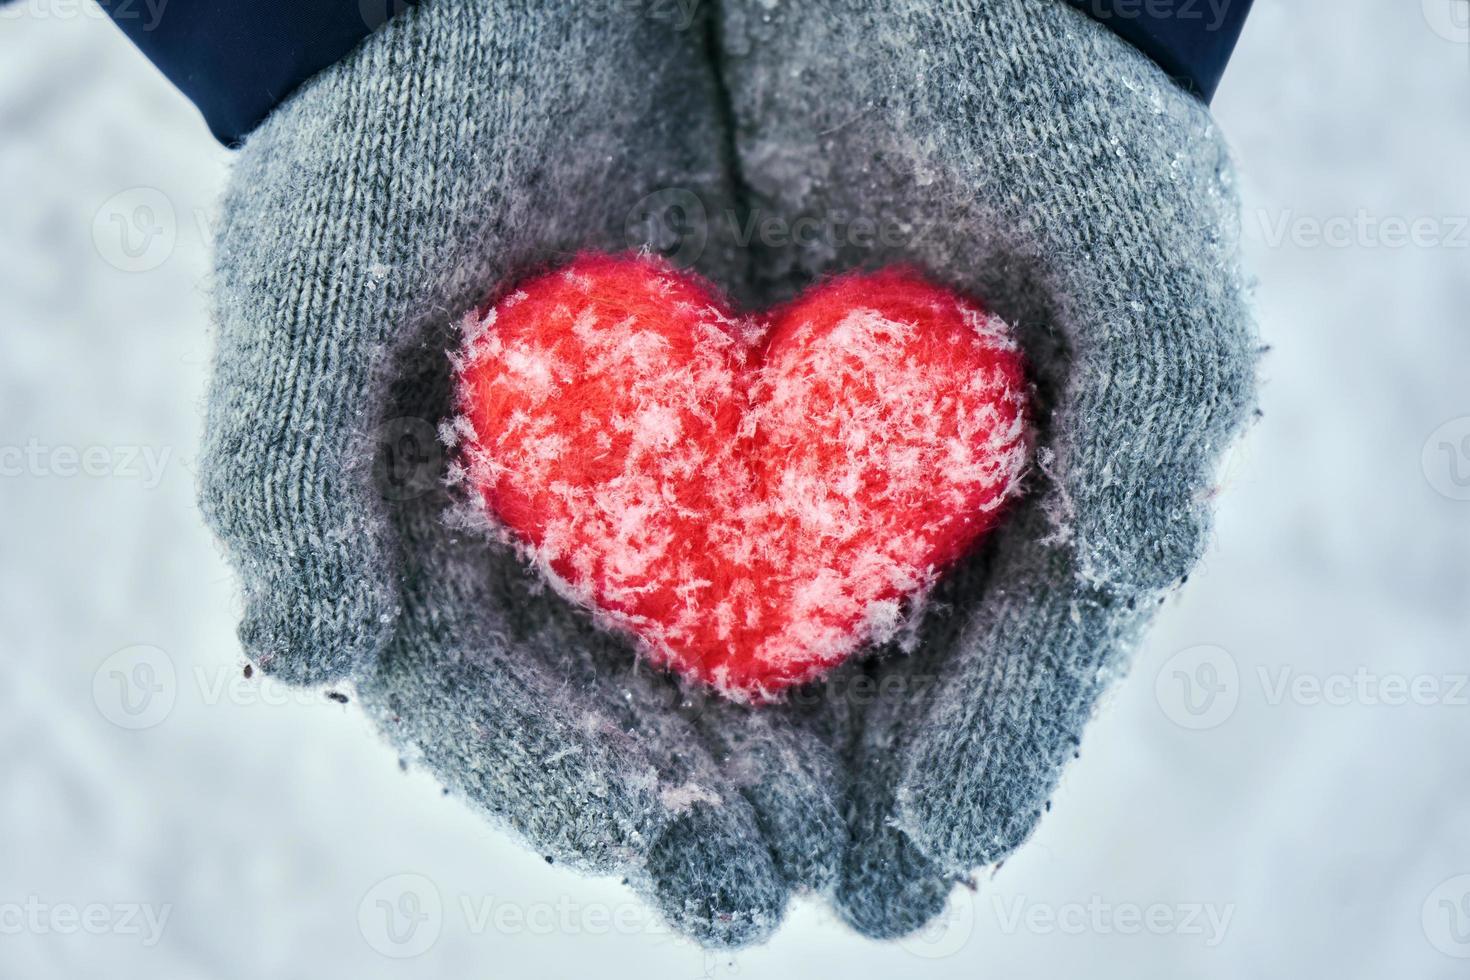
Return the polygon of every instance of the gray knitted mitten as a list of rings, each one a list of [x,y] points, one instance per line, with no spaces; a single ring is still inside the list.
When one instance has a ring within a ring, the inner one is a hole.
[[[773,5],[762,0],[723,0],[721,64],[733,107],[737,181],[756,239],[752,280],[758,298],[778,301],[823,273],[905,260],[982,299],[1019,330],[1038,388],[1041,446],[1032,495],[985,550],[942,584],[916,655],[881,660],[862,689],[847,685],[841,722],[826,725],[844,764],[834,776],[849,823],[849,840],[835,890],[838,909],[857,929],[884,937],[911,931],[941,909],[954,878],[1002,859],[1031,834],[1102,690],[1124,668],[1125,652],[1165,593],[1183,580],[1205,544],[1215,463],[1253,406],[1254,341],[1237,262],[1237,207],[1226,151],[1205,107],[1176,88],[1151,62],[1089,18],[1054,0],[953,0],[875,4],[846,0]]]
[[[240,635],[250,658],[278,679],[308,685],[352,681],[365,707],[410,761],[426,765],[450,788],[523,834],[544,855],[590,870],[626,875],[678,928],[711,945],[737,945],[766,934],[779,919],[787,892],[749,805],[728,785],[692,724],[676,711],[681,692],[548,592],[512,555],[443,521],[449,502],[436,426],[452,412],[446,352],[458,346],[457,320],[502,282],[587,249],[625,250],[641,219],[659,189],[679,185],[717,202],[724,194],[726,168],[706,32],[604,4],[588,7],[535,0],[435,0],[395,18],[345,61],[312,80],[254,134],[239,155],[226,197],[217,249],[218,354],[208,407],[201,490],[204,510],[243,576],[247,604]],[[699,268],[720,280],[740,280],[734,249],[708,241]]]
[[[591,871],[622,873],[681,930],[709,945],[743,945],[770,933],[794,888],[826,892],[860,931],[899,935],[937,914],[956,875],[1000,858],[1028,835],[1104,684],[1158,596],[1181,578],[1200,551],[1212,463],[1251,401],[1250,333],[1236,272],[1225,158],[1205,112],[1107,31],[1050,0],[888,5],[826,0],[797,9],[733,0],[688,24],[615,4],[573,5],[531,0],[432,0],[401,15],[279,108],[241,151],[223,208],[216,290],[219,341],[201,479],[202,506],[245,580],[245,651],[264,670],[295,684],[353,683],[365,707],[406,756],[549,856]],[[448,357],[460,316],[503,283],[584,249],[623,250],[641,234],[748,302],[781,299],[821,272],[905,259],[982,298],[1021,329],[1040,391],[1044,477],[993,542],[941,585],[915,651],[849,665],[778,707],[757,711],[709,699],[638,663],[624,641],[597,631],[501,547],[444,519],[452,504],[435,427],[451,412]],[[848,216],[879,221],[877,242],[743,240],[750,215],[836,226]]]

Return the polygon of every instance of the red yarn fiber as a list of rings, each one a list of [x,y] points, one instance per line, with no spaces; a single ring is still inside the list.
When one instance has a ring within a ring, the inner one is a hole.
[[[634,635],[647,655],[736,699],[761,701],[820,674],[864,644],[893,638],[937,576],[992,526],[1025,470],[1029,448],[1022,359],[1004,324],[976,304],[902,269],[844,276],[820,285],[786,306],[757,317],[738,317],[708,285],[653,259],[589,255],[556,272],[533,279],[470,318],[457,364],[465,468],[492,515],[514,535],[560,592],[593,610],[603,624]]]

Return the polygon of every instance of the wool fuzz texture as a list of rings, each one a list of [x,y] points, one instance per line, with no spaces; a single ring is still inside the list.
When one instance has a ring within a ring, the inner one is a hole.
[[[790,892],[748,799],[726,778],[679,691],[530,575],[511,551],[447,524],[446,457],[435,430],[454,411],[446,351],[457,346],[457,322],[496,286],[584,249],[623,250],[649,196],[675,186],[715,203],[729,194],[713,74],[702,23],[690,30],[613,5],[579,6],[515,0],[430,0],[392,19],[352,56],[314,79],[265,122],[239,153],[221,211],[215,292],[218,338],[201,472],[202,506],[244,581],[243,646],[260,671],[287,682],[347,689],[411,766],[425,767],[451,792],[561,866],[625,878],[675,930],[714,947],[740,946],[766,937],[779,921]],[[701,250],[701,272],[725,282],[744,278],[736,248],[713,235]],[[500,880],[487,862],[486,887]]]
[[[1228,152],[1206,108],[1173,86],[1151,62],[1080,12],[1046,0],[959,0],[890,4],[822,0],[799,7],[727,0],[720,5],[722,66],[732,106],[737,175],[747,210],[825,233],[758,243],[751,277],[762,300],[781,300],[829,272],[911,261],[986,303],[1016,329],[1036,384],[1040,482],[978,560],[957,568],[937,590],[914,656],[882,661],[842,711],[818,705],[842,761],[830,792],[844,802],[850,836],[833,892],[839,914],[865,934],[892,936],[913,930],[939,911],[956,879],[1004,859],[1032,833],[1097,704],[1159,604],[1193,567],[1206,542],[1218,460],[1254,407],[1255,341],[1238,254],[1238,210]]]
[[[740,701],[762,701],[816,677],[864,644],[892,640],[941,572],[968,551],[1018,490],[1027,460],[1024,369],[1005,325],[975,304],[901,270],[837,278],[766,316],[740,317],[706,286],[658,260],[593,255],[527,283],[468,320],[458,364],[464,466],[492,515],[524,543],[531,559],[569,599],[593,610],[604,624],[637,636],[646,655]]]
[[[1237,261],[1236,209],[1228,157],[1207,111],[1105,28],[1055,0],[902,2],[725,0],[698,6],[692,25],[621,4],[566,5],[534,0],[428,0],[404,12],[289,99],[241,149],[219,216],[215,289],[218,341],[200,470],[201,505],[243,581],[242,645],[260,669],[285,682],[346,688],[409,763],[561,865],[622,877],[679,931],[708,946],[736,947],[769,937],[794,893],[818,894],[865,935],[899,936],[937,915],[958,878],[1002,859],[1030,836],[1097,703],[1161,599],[1196,562],[1205,539],[1218,459],[1253,406],[1254,340]],[[448,519],[458,500],[444,485],[452,460],[435,431],[456,410],[448,351],[459,347],[458,322],[496,289],[587,250],[617,252],[646,243],[754,309],[772,308],[831,275],[907,263],[958,294],[976,296],[1014,328],[1035,386],[1036,472],[1011,516],[932,588],[910,650],[843,664],[758,711],[676,683],[554,591],[509,548]]]

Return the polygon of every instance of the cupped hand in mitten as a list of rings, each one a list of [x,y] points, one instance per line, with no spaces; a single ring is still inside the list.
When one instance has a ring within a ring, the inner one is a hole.
[[[299,685],[352,681],[369,711],[405,754],[549,856],[590,870],[623,873],[679,928],[705,943],[736,946],[768,935],[793,889],[829,892],[848,921],[869,935],[896,936],[936,915],[957,875],[1000,859],[1029,834],[1097,698],[1158,596],[1183,577],[1203,546],[1214,460],[1250,403],[1250,332],[1236,271],[1227,160],[1206,111],[1123,43],[1059,2],[1000,2],[873,9],[836,0],[799,9],[731,0],[712,24],[530,3],[434,0],[399,17],[285,103],[244,146],[223,208],[217,289],[220,335],[202,476],[203,506],[245,581],[244,647],[261,669]],[[904,261],[983,301],[1018,329],[1035,378],[1040,439],[1031,493],[992,541],[953,570],[933,592],[913,651],[881,651],[762,709],[728,703],[656,671],[553,592],[505,546],[455,521],[437,426],[454,412],[448,352],[460,317],[505,283],[585,250],[624,250],[649,207],[678,210],[680,238],[653,241],[749,303],[778,302],[823,274]],[[817,234],[761,237],[764,218]]]
[[[219,344],[209,401],[201,487],[203,509],[244,579],[246,607],[240,633],[247,654],[265,673],[299,685],[348,684],[402,754],[556,862],[627,877],[676,928],[709,945],[740,945],[770,933],[792,885],[753,808],[722,768],[680,689],[559,599],[507,547],[455,525],[438,427],[454,413],[449,360],[461,318],[505,283],[588,250],[621,251],[665,227],[661,212],[696,194],[713,204],[730,193],[704,26],[652,17],[614,5],[434,0],[394,18],[346,60],[313,79],[270,117],[240,152],[222,209],[216,289]],[[712,239],[700,245],[701,270],[726,282],[742,278],[738,250]],[[836,812],[814,817],[817,826],[836,826]],[[740,737],[759,741],[758,722]]]
[[[834,792],[844,801],[848,837],[834,889],[837,908],[858,930],[882,937],[910,932],[938,912],[957,877],[1003,859],[1033,831],[1102,691],[1126,667],[1126,654],[1163,594],[1183,581],[1205,546],[1218,459],[1251,409],[1254,383],[1253,331],[1237,261],[1237,213],[1227,152],[1206,107],[1106,28],[1058,0],[869,4],[839,0],[773,7],[755,0],[734,0],[722,5],[721,42],[747,226],[805,232],[755,239],[751,276],[756,295],[778,301],[830,272],[907,262],[984,301],[1018,331],[1034,377],[1040,435],[1030,494],[999,534],[935,590],[916,650],[833,678],[821,705],[791,711],[822,716],[838,761]],[[793,725],[793,745],[804,744],[806,729]]]

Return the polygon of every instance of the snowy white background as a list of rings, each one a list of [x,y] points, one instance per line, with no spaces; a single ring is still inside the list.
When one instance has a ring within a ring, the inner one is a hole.
[[[1470,499],[1470,402],[1470,8],[1461,0],[1342,5],[1332,0],[1260,0],[1215,107],[1245,172],[1245,217],[1268,356],[1263,420],[1230,461],[1214,549],[1102,710],[1036,838],[973,894],[960,892],[947,923],[908,944],[880,945],[852,936],[821,907],[802,905],[768,947],[714,958],[662,932],[615,881],[590,881],[546,864],[398,765],[355,708],[239,680],[235,586],[193,505],[193,469],[209,340],[206,312],[210,210],[229,165],[192,112],[88,3],[20,0],[0,16],[0,611],[0,978],[604,975],[980,977],[1460,977],[1469,969],[1470,758]],[[376,902],[409,895],[440,908],[410,944],[396,944]],[[149,680],[163,691],[133,715],[119,680]],[[165,231],[151,240],[120,234],[141,205]]]

